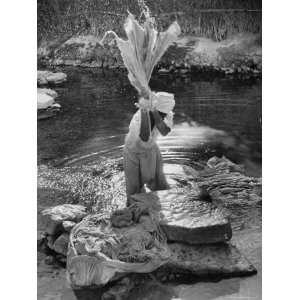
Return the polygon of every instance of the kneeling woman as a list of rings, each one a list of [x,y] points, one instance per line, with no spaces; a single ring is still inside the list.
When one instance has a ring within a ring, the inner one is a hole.
[[[163,170],[162,157],[156,141],[159,134],[165,136],[170,132],[173,124],[173,110],[175,103],[173,94],[165,93],[152,93],[152,105],[150,108],[150,101],[141,97],[138,105],[139,109],[135,114],[132,119],[129,126],[129,132],[126,136],[124,150],[124,169],[125,173],[127,198],[132,194],[144,192],[144,184],[152,191],[168,189],[168,185]]]

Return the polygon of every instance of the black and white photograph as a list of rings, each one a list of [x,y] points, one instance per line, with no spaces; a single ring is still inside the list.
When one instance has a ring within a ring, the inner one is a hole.
[[[209,300],[261,299],[261,210],[262,206],[261,175],[262,124],[261,101],[262,46],[261,29],[262,10],[260,0],[243,1],[191,0],[165,0],[159,1],[121,0],[37,0],[37,153],[38,175],[37,185],[38,277],[38,299],[94,299]]]
[[[45,0],[19,1],[0,2],[1,56],[1,181],[0,255],[1,259],[1,299],[77,300],[300,300],[299,283],[299,172],[300,166],[299,113],[299,96],[300,44],[298,40],[300,6],[291,1],[233,0]]]

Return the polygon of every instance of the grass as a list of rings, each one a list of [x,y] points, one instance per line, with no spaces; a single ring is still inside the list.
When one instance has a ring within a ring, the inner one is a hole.
[[[179,23],[184,34],[201,36],[211,38],[218,41],[225,39],[229,36],[241,32],[249,32],[256,33],[261,32],[261,12],[203,12],[202,9],[252,9],[261,10],[261,0],[203,0],[199,1],[193,0],[165,0],[163,1],[151,0],[146,1],[153,15],[157,16],[158,29],[165,29],[170,23],[176,19]],[[105,31],[109,30],[113,30],[122,35],[124,21],[128,10],[137,16],[141,15],[137,0],[90,0],[86,1],[76,0],[38,0],[38,44],[48,40],[64,40],[69,37],[80,34],[102,36]]]

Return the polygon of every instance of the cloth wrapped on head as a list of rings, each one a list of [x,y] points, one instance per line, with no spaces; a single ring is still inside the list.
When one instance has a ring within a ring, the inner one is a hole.
[[[151,98],[152,103],[152,107],[161,112],[166,114],[170,113],[173,109],[175,105],[174,95],[170,93],[164,92],[156,92],[158,93],[153,92],[151,95],[152,99]]]

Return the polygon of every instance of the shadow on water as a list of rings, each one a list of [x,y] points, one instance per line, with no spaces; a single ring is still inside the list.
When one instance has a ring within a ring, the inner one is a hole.
[[[215,155],[226,155],[235,162],[240,163],[247,161],[259,166],[261,162],[261,80],[242,80],[222,78],[180,78],[172,76],[154,76],[151,85],[153,90],[161,90],[175,93],[176,97],[175,120],[175,127],[171,134],[166,137],[161,138],[159,142],[162,148],[163,155],[166,159],[172,155],[185,156],[192,159],[195,155],[202,158],[206,158]],[[137,100],[135,91],[129,84],[126,74],[122,72],[117,72],[66,68],[61,70],[68,74],[68,82],[63,86],[54,88],[60,96],[56,99],[62,106],[62,111],[53,118],[39,121],[38,126],[38,164],[51,164],[55,165],[74,164],[82,164],[89,161],[98,160],[102,156],[120,156],[124,138],[128,130],[128,125],[135,110],[134,104]]]

